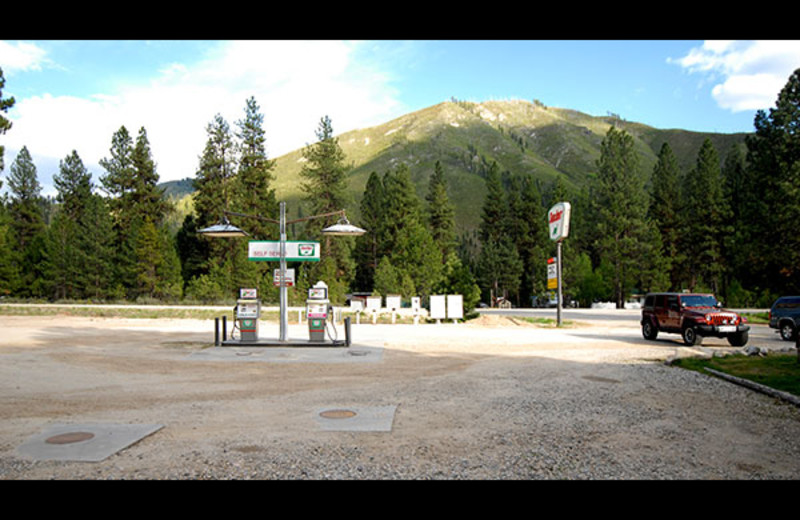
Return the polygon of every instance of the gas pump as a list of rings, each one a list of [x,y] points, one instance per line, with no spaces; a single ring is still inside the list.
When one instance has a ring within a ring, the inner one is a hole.
[[[254,341],[258,339],[258,320],[260,317],[260,301],[257,297],[257,289],[240,289],[240,293],[235,310],[235,326],[239,329],[241,341]]]
[[[308,297],[306,303],[306,313],[309,330],[309,341],[324,341],[326,324],[329,314],[332,314],[332,308],[329,303],[328,294],[328,287],[324,282],[320,281],[308,290]]]

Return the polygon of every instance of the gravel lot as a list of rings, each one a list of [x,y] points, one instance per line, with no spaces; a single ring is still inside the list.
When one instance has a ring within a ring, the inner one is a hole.
[[[242,360],[220,360],[202,355],[213,351],[213,324],[208,321],[1,316],[0,325],[0,479],[656,479],[797,479],[800,475],[800,408],[730,383],[666,365],[666,358],[689,353],[675,337],[646,343],[634,323],[577,324],[561,329],[546,328],[498,317],[484,317],[468,325],[353,325],[353,343],[337,363],[277,350],[231,348]],[[20,455],[18,446],[53,423],[161,424],[165,427],[99,462],[43,461]],[[395,407],[389,431],[328,431],[320,428],[317,418],[320,409],[360,410],[371,407]],[[731,350],[723,340],[706,340],[702,349],[710,353]],[[277,323],[261,323],[261,336],[277,336]],[[305,328],[292,324],[289,337],[305,338]]]

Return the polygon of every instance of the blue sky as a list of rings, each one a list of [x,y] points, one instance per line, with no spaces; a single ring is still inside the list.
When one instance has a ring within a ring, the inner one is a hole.
[[[193,176],[206,139],[205,127],[218,112],[232,125],[243,117],[246,98],[254,95],[264,116],[268,155],[273,158],[313,142],[320,117],[330,116],[336,134],[382,123],[401,115],[454,98],[476,102],[509,99],[538,100],[547,105],[578,110],[593,115],[619,114],[623,118],[657,127],[728,133],[752,131],[755,110],[771,108],[790,74],[800,66],[800,41],[572,40],[457,40],[359,41],[317,40],[265,41],[252,40],[0,41],[0,62],[6,82],[2,98],[14,97],[17,103],[6,115],[15,126],[0,139],[6,147],[6,171],[23,145],[32,153],[45,191],[51,193],[51,180],[59,161],[76,149],[97,182],[103,170],[96,164],[108,155],[113,133],[124,125],[134,136],[142,125],[147,131],[161,180],[173,180]]]

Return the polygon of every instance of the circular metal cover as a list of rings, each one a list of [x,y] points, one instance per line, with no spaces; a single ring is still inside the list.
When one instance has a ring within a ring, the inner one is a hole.
[[[351,410],[341,409],[336,409],[332,410],[327,410],[320,413],[320,416],[325,418],[332,419],[338,419],[351,418],[355,416],[357,413]]]
[[[87,432],[71,432],[53,436],[44,441],[49,444],[68,444],[80,442],[93,438],[94,434]]]

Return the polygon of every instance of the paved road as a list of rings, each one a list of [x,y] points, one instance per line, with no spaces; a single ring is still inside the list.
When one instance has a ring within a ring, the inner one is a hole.
[[[642,312],[638,309],[605,309],[567,308],[562,310],[562,320],[567,321],[571,320],[610,324],[636,329],[640,339],[639,326],[639,320]],[[764,344],[769,347],[776,348],[787,346],[793,347],[793,343],[782,341],[776,331],[766,325],[752,324],[750,336],[752,344]],[[556,309],[552,308],[541,309],[535,308],[521,308],[517,309],[479,309],[479,313],[518,317],[526,317],[557,318]],[[661,334],[658,339],[673,339],[680,342],[680,336],[676,334]],[[746,312],[764,312],[762,309],[746,310]],[[714,341],[710,337],[708,341]]]

